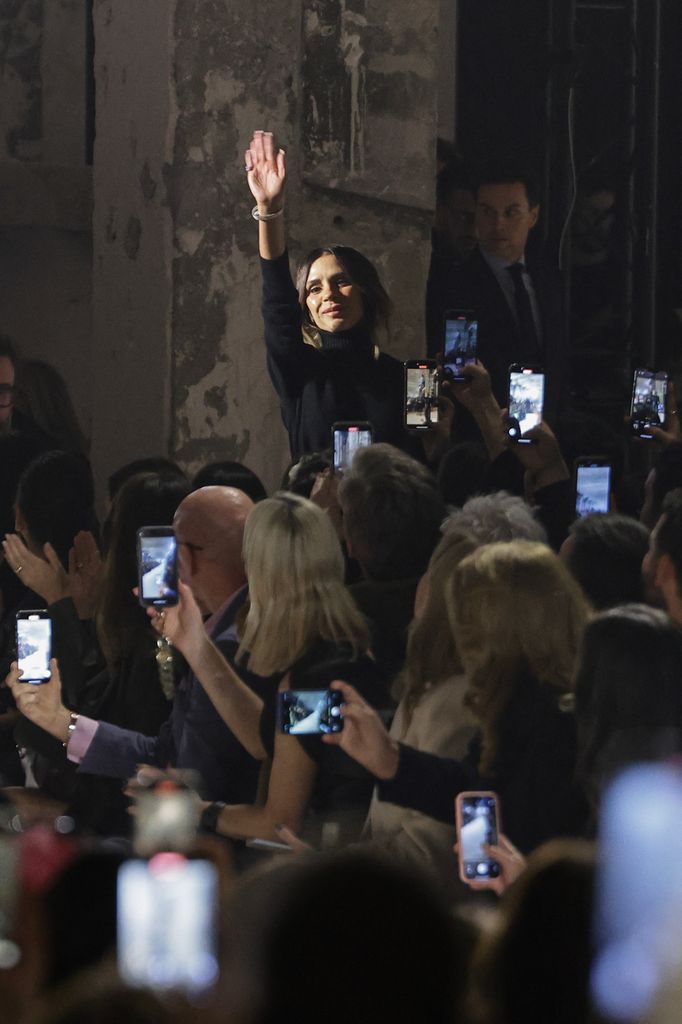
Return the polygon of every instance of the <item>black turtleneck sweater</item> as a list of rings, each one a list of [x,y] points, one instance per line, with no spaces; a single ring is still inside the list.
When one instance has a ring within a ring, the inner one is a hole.
[[[414,442],[405,432],[403,424],[403,367],[401,361],[382,353],[375,359],[373,343],[367,328],[361,325],[346,332],[335,333],[321,332],[322,348],[316,349],[303,341],[300,307],[289,269],[287,252],[273,260],[261,260],[263,283],[262,306],[269,373],[279,398],[283,421],[288,433],[292,458],[296,461],[301,455],[330,448],[332,424],[336,421],[370,421],[374,427],[374,441],[385,441],[412,453]]]

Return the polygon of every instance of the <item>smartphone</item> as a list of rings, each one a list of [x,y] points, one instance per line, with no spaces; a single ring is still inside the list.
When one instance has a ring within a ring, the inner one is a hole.
[[[373,429],[370,422],[335,422],[332,428],[333,468],[335,474],[341,473],[350,468],[353,457],[358,449],[370,446],[373,441]]]
[[[341,732],[343,728],[343,719],[341,715],[341,708],[343,697],[340,691],[327,689],[325,690],[288,690],[278,694],[278,718],[280,731],[287,734],[298,735],[312,735]]]
[[[668,382],[668,374],[664,371],[655,372],[648,369],[639,368],[634,371],[633,389],[630,414],[632,431],[636,436],[646,439],[652,439],[651,427],[664,427],[666,422],[666,401]]]
[[[486,855],[482,848],[482,843],[497,844],[500,827],[499,822],[498,797],[493,791],[461,792],[456,798],[455,804],[460,878],[467,883],[474,881],[485,881],[499,876],[500,868],[498,863]]]
[[[48,681],[51,676],[50,664],[52,644],[52,621],[47,610],[28,610],[17,612],[16,623],[17,663],[21,674],[19,682],[38,684]]]
[[[445,313],[443,333],[443,379],[455,382],[463,382],[466,378],[466,367],[477,362],[478,323],[473,310],[450,310]]]
[[[599,859],[596,883],[594,935],[595,952],[591,975],[592,998],[601,1019],[632,1022],[652,1019],[650,1013],[660,992],[682,970],[682,777],[678,766],[650,763],[628,767],[607,789],[601,802],[599,837]]]
[[[579,518],[595,513],[606,513],[610,511],[611,505],[612,477],[612,465],[608,460],[597,456],[588,456],[577,459],[574,465],[575,503],[575,515]]]
[[[117,957],[120,974],[126,983],[159,991],[174,990],[197,996],[209,989],[218,978],[217,929],[218,877],[216,867],[207,860],[188,860],[178,853],[161,853],[148,860],[129,860],[119,868],[117,884]]]
[[[412,360],[404,362],[404,423],[406,429],[420,431],[432,429],[438,423],[438,408],[439,386],[437,364],[435,360]]]
[[[508,424],[508,436],[517,443],[532,443],[532,439],[522,436],[541,423],[543,416],[545,381],[544,371],[540,367],[518,364],[511,364],[509,372]]]
[[[177,543],[172,527],[166,526],[150,526],[138,530],[137,537],[139,588],[139,601],[143,606],[164,607],[176,605],[178,601]]]

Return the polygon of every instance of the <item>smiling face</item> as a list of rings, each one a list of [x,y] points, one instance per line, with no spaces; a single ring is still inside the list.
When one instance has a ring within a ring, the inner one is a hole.
[[[362,292],[358,286],[352,282],[334,254],[326,253],[317,258],[311,266],[306,283],[306,304],[312,323],[321,330],[333,333],[350,330],[361,322],[364,316],[364,301]]]
[[[529,232],[537,223],[539,212],[539,205],[530,206],[525,186],[521,181],[512,183],[486,184],[480,186],[477,193],[476,222],[480,246],[489,254],[506,260],[510,263],[519,261],[523,256]]]

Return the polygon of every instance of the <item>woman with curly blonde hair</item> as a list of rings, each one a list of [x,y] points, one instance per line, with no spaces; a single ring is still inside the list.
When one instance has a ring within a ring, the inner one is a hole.
[[[480,728],[464,759],[446,759],[400,744],[388,735],[378,719],[351,686],[337,684],[345,698],[343,732],[324,741],[338,744],[379,778],[378,798],[421,811],[443,821],[452,822],[454,794],[469,789],[493,789],[499,794],[504,831],[524,853],[555,836],[570,834],[582,827],[587,809],[575,783],[576,731],[572,705],[572,689],[580,639],[588,617],[588,607],[577,584],[552,550],[540,543],[517,541],[484,545],[463,560],[446,589],[445,599],[451,616],[461,659],[469,683],[467,699]]]

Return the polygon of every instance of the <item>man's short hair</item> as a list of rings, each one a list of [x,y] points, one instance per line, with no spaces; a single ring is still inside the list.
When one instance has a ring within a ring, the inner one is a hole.
[[[540,201],[540,190],[534,175],[525,167],[518,163],[510,161],[499,160],[486,163],[479,167],[475,176],[475,194],[478,195],[478,191],[482,186],[491,185],[521,183],[524,187],[530,208],[537,206]]]
[[[443,534],[457,533],[470,538],[479,546],[490,543],[523,540],[547,543],[547,535],[543,526],[535,517],[531,508],[522,498],[501,491],[496,493],[470,498],[461,508],[450,512],[443,526]]]
[[[665,554],[669,556],[675,572],[678,594],[682,597],[682,487],[668,493],[663,502],[661,517],[656,528],[654,555],[659,556]]]
[[[388,444],[380,443],[358,451],[339,486],[339,497],[344,519],[344,530],[353,554],[368,579],[376,581],[411,579],[422,575],[440,538],[440,526],[446,514],[445,505],[434,480],[428,469],[406,454]]]
[[[0,358],[7,358],[16,369],[17,361],[17,354],[14,342],[7,335],[0,335]]]
[[[596,513],[577,520],[569,531],[573,541],[568,558],[568,566],[589,600],[596,609],[602,610],[626,603],[638,603],[644,600],[642,569],[642,561],[648,549],[648,530],[638,521],[630,517],[614,513],[604,514]]]

